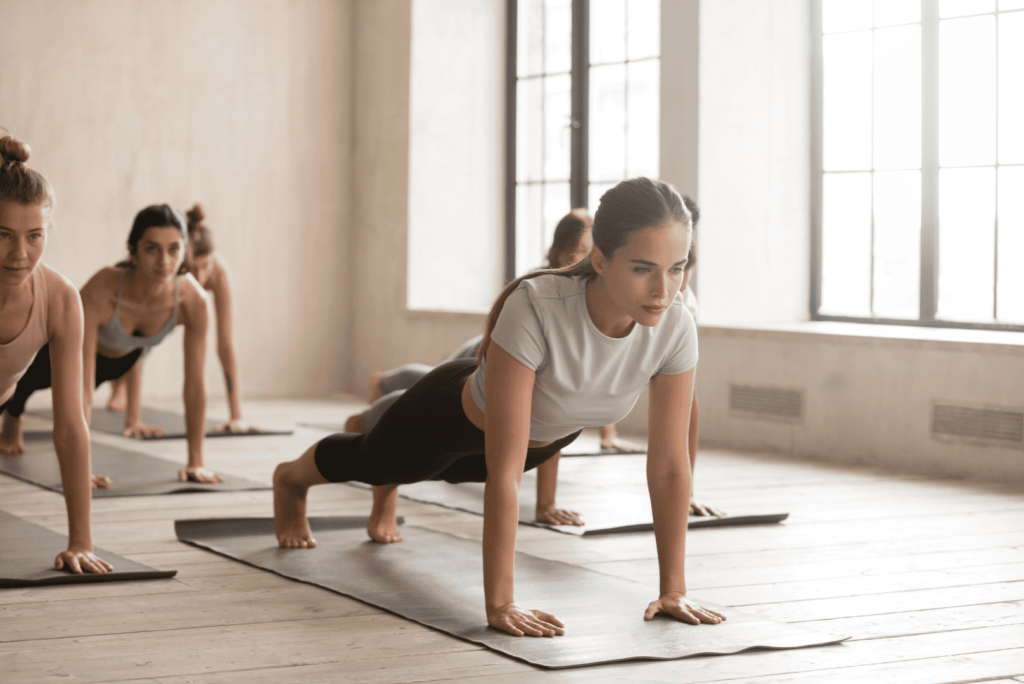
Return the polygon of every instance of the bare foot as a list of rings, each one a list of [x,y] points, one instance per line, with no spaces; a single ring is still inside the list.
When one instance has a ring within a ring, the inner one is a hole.
[[[306,495],[309,488],[291,483],[289,475],[294,464],[287,462],[278,465],[273,476],[275,525],[278,540],[280,548],[314,548],[318,543],[313,539],[306,514]]]
[[[22,416],[14,417],[4,411],[2,429],[0,429],[0,455],[5,455],[10,456],[24,454],[25,448],[22,436]]]
[[[379,383],[384,374],[382,371],[375,371],[370,377],[367,383],[367,403],[371,404],[384,395],[384,394],[380,387]]]
[[[377,543],[391,543],[400,542],[404,539],[398,529],[396,517],[398,490],[398,485],[373,486],[373,506],[367,527],[368,534]]]
[[[344,431],[347,433],[365,433],[366,431],[365,427],[361,419],[360,414],[354,414],[347,419],[344,426]]]

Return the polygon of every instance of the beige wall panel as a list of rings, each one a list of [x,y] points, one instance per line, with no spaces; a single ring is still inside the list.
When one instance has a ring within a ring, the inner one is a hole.
[[[197,201],[203,202],[218,248],[234,269],[235,335],[243,392],[250,395],[298,395],[326,393],[343,385],[348,347],[349,234],[351,174],[352,9],[350,0],[31,0],[0,1],[0,121],[33,146],[32,165],[46,175],[58,193],[57,227],[44,259],[81,286],[102,265],[114,263],[126,253],[124,245],[134,214],[146,204],[169,202],[182,209]],[[181,331],[147,358],[144,391],[147,396],[178,395],[181,390]],[[212,394],[224,393],[212,335],[207,352],[207,390]]]
[[[353,321],[354,367],[349,389],[361,393],[371,372],[410,362],[439,363],[463,342],[482,330],[483,315],[408,311],[406,307],[406,274],[408,234],[409,179],[411,0],[361,0],[357,3],[355,27],[357,38],[355,108],[355,138],[353,246]]]
[[[745,330],[703,327],[698,385],[702,414],[702,440],[703,444],[771,450],[844,462],[858,462],[908,471],[1024,482],[1024,449],[975,441],[944,442],[931,437],[931,409],[933,400],[957,405],[1024,409],[1024,386],[1017,379],[1024,377],[1024,345],[974,344]],[[804,392],[804,419],[795,423],[739,417],[729,409],[729,383],[800,390]]]

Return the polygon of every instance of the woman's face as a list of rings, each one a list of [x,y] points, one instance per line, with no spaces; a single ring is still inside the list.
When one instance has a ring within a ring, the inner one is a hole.
[[[137,246],[136,253],[131,257],[140,275],[156,280],[166,280],[172,278],[177,272],[180,267],[185,255],[185,244],[181,233],[174,226],[150,227],[144,233]]]
[[[212,268],[212,262],[210,253],[202,256],[191,256],[189,263],[189,271],[197,280],[201,285],[205,285],[210,275]]]
[[[641,325],[649,327],[657,324],[680,290],[691,240],[691,230],[684,224],[678,222],[644,229],[635,233],[616,251],[611,259],[606,259],[599,249],[594,250],[594,269],[606,279],[607,291],[615,307]]]
[[[589,229],[584,231],[574,248],[561,254],[559,260],[558,268],[565,268],[576,264],[583,260],[591,252],[593,245],[592,233]]]
[[[0,283],[7,286],[18,286],[26,281],[40,261],[46,243],[46,231],[42,204],[29,205],[7,201],[0,203]]]

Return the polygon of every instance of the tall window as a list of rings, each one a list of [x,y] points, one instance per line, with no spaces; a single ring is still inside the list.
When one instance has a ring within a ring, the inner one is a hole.
[[[637,175],[659,176],[660,0],[509,0],[509,42],[508,133],[506,277],[510,279],[541,264],[558,220],[575,206],[596,210],[600,195],[615,183]]]
[[[970,327],[1024,329],[1024,270],[1018,265],[1024,250],[1024,0],[821,0],[818,77],[820,104],[816,135],[819,166],[815,179],[817,256],[814,307],[817,318]]]

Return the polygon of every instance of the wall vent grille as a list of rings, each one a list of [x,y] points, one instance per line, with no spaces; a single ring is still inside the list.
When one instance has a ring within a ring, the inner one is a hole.
[[[782,388],[729,384],[729,401],[730,413],[738,417],[792,422],[803,420],[804,400],[802,391]]]
[[[935,403],[932,408],[932,436],[938,438],[961,438],[990,441],[1024,446],[1024,414],[1021,410],[1007,409],[982,408]]]

